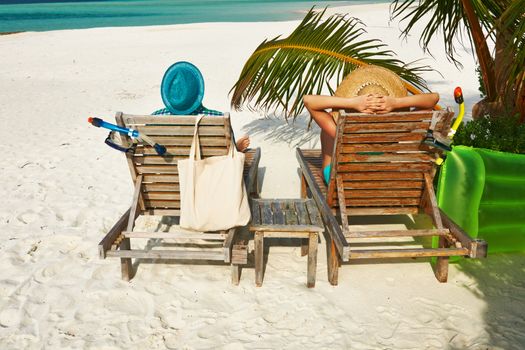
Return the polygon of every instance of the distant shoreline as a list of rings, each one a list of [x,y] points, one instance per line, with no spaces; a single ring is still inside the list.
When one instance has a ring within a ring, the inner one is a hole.
[[[3,35],[10,35],[15,34],[22,33],[25,31],[13,31],[9,32],[0,32],[0,36]]]
[[[152,3],[148,0],[133,0],[103,1],[79,1],[75,6],[67,5],[67,2],[42,2],[38,4],[18,4],[0,5],[0,32],[27,31],[46,31],[114,27],[128,27],[220,22],[268,22],[301,20],[306,12],[314,5],[319,11],[326,7],[333,8],[341,6],[367,5],[373,5],[386,0],[326,0],[322,1],[304,0],[300,1],[288,0],[277,0],[270,2],[264,2],[253,0],[196,1],[190,2],[179,0],[157,0]]]

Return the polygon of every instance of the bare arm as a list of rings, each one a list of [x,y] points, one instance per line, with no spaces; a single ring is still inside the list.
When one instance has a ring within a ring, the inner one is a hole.
[[[427,93],[423,94],[420,94],[403,97],[378,96],[376,95],[369,105],[374,113],[387,113],[395,110],[413,107],[420,110],[429,110],[433,108],[439,100],[439,94],[435,93]]]
[[[374,112],[369,108],[370,103],[374,97],[373,95],[365,95],[347,98],[339,97],[335,96],[315,95],[307,95],[303,97],[304,106],[310,111],[319,111],[329,109],[337,110],[338,109],[353,109],[359,112],[370,113]]]

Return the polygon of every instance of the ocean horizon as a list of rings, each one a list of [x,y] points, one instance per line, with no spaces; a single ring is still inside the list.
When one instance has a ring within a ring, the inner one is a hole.
[[[305,12],[315,5],[319,8],[359,4],[384,3],[389,1],[359,0],[304,1],[300,0],[270,0],[264,1],[248,0],[97,0],[0,0],[0,33],[26,31],[42,31],[66,29],[77,29],[101,27],[140,26],[212,22],[250,22],[295,20],[303,18]]]

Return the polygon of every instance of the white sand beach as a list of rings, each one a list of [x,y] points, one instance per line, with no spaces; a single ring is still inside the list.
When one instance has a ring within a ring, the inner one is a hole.
[[[525,256],[517,254],[494,255],[484,260],[464,260],[450,267],[448,284],[438,283],[428,261],[345,264],[339,271],[339,286],[331,286],[327,280],[325,245],[319,247],[316,288],[306,288],[306,257],[300,257],[300,246],[271,246],[263,286],[255,288],[253,263],[243,270],[239,287],[230,284],[230,269],[227,265],[155,264],[141,262],[131,282],[121,281],[119,260],[98,258],[97,244],[132,202],[132,183],[124,155],[104,145],[105,131],[88,125],[87,116],[99,116],[110,122],[117,111],[144,115],[163,107],[159,90],[163,73],[172,63],[183,60],[193,62],[204,75],[206,87],[204,106],[229,112],[229,92],[249,55],[262,40],[291,32],[299,21],[266,23],[221,23],[31,32],[0,36],[0,126],[4,155],[0,170],[0,349],[298,349],[525,349]],[[261,197],[299,197],[298,165],[295,156],[295,147],[319,147],[317,127],[307,131],[308,116],[304,115],[292,123],[246,110],[231,112],[235,135],[250,134],[253,147],[261,147]],[[437,70],[424,76],[432,90],[441,93],[441,105],[454,106],[452,93],[455,86],[462,86],[468,107],[478,100],[478,84],[470,49],[458,46],[464,68],[459,70],[445,58],[440,38],[432,46],[433,57],[422,52],[414,35],[401,40],[398,22],[389,23],[388,4],[339,8],[330,10],[359,17],[367,26],[368,37],[381,39],[406,62],[420,59]]]

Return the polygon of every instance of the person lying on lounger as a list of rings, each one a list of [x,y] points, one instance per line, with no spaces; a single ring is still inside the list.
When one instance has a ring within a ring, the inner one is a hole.
[[[336,135],[336,122],[334,113],[329,113],[328,109],[335,111],[342,109],[357,112],[375,114],[381,114],[396,111],[408,110],[412,108],[419,110],[431,110],[437,103],[440,95],[436,93],[427,93],[409,96],[401,79],[396,74],[385,68],[370,65],[355,70],[346,77],[335,92],[335,96],[307,95],[303,97],[303,102],[311,116],[321,129],[321,141],[323,176],[327,184],[329,179],[331,159]]]

